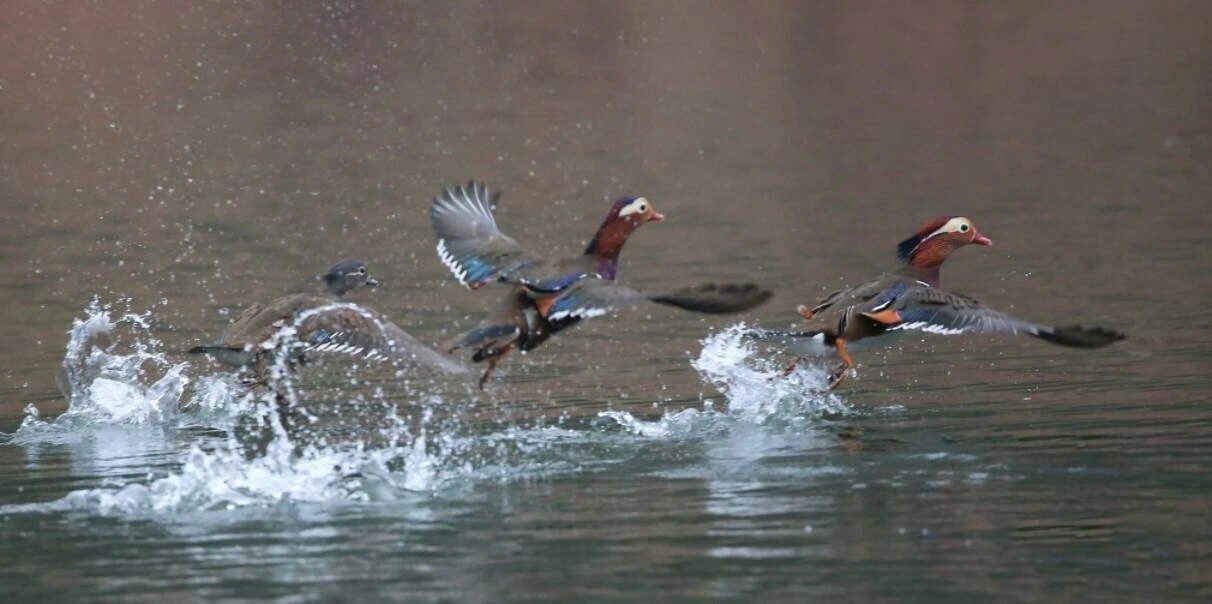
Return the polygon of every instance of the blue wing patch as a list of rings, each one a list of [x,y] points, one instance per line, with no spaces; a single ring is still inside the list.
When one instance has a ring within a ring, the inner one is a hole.
[[[538,280],[534,280],[522,279],[521,282],[525,287],[533,292],[547,294],[551,294],[561,292],[582,279],[590,277],[601,278],[596,273],[592,273],[581,271],[564,276],[550,279]]]
[[[446,244],[446,239],[441,239],[437,245],[437,252],[441,260],[463,285],[474,286],[489,280],[495,272],[494,268],[486,261],[472,252],[452,253]]]
[[[872,306],[868,308],[865,312],[876,313],[887,309],[892,306],[909,287],[909,284],[902,282],[897,282],[891,287],[881,292],[871,300]]]

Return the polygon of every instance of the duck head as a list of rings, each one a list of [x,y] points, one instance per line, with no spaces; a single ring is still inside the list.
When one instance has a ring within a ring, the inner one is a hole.
[[[937,269],[953,250],[971,244],[991,246],[993,241],[981,234],[969,218],[958,217],[939,217],[927,222],[919,231],[899,244],[897,254],[899,259],[912,266],[923,269]]]
[[[330,268],[321,278],[325,283],[326,291],[339,297],[351,290],[361,286],[372,287],[379,285],[379,281],[370,276],[364,263],[354,260],[342,260]]]
[[[664,220],[664,215],[656,211],[651,202],[646,197],[625,197],[615,201],[604,220],[585,250],[585,254],[595,256],[601,261],[615,261],[627,239],[634,231],[647,222],[658,222]]]

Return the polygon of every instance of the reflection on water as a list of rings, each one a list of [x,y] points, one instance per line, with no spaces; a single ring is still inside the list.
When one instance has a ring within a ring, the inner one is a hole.
[[[462,600],[771,597],[782,599],[1208,599],[1209,415],[1206,220],[1212,189],[1212,91],[1204,4],[1108,2],[1048,7],[947,3],[926,7],[663,3],[555,4],[225,3],[126,7],[21,1],[7,6],[0,27],[0,194],[10,230],[0,241],[0,291],[11,319],[0,361],[0,579],[14,598],[370,596]],[[528,247],[561,255],[581,248],[612,197],[645,194],[670,218],[635,235],[623,257],[620,279],[638,286],[754,279],[777,289],[777,298],[745,323],[785,327],[795,304],[888,269],[894,245],[927,216],[959,212],[975,219],[998,247],[958,252],[943,275],[948,285],[1035,322],[1107,324],[1131,335],[1126,344],[1084,354],[1008,338],[910,336],[863,355],[854,382],[829,393],[821,367],[809,365],[779,380],[780,353],[746,345],[732,321],[654,310],[583,324],[508,367],[485,393],[460,378],[427,379],[387,367],[323,363],[287,378],[304,427],[288,430],[271,397],[180,353],[215,336],[247,303],[314,288],[313,276],[340,257],[359,256],[386,273],[380,290],[359,298],[429,344],[470,327],[496,296],[457,288],[434,253],[424,207],[440,186],[474,177],[504,189],[500,226]]]

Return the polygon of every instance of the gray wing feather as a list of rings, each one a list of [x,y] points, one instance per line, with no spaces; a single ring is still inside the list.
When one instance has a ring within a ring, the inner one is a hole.
[[[306,344],[306,352],[342,354],[376,360],[389,360],[409,362],[425,367],[449,373],[465,372],[466,368],[461,364],[425,346],[395,324],[371,311],[353,304],[342,303],[310,310],[300,315],[296,322],[298,340]]]
[[[573,285],[553,303],[548,313],[549,320],[558,320],[566,318],[588,318],[605,314],[611,310],[637,306],[645,302],[652,302],[676,307],[693,312],[713,314],[723,314],[744,311],[758,306],[771,298],[771,292],[754,284],[706,284],[681,289],[668,293],[647,293],[606,280],[598,279],[585,279]]]
[[[430,213],[432,227],[437,238],[437,251],[440,258],[460,283],[472,288],[476,288],[495,279],[508,280],[512,274],[533,263],[533,256],[526,252],[521,245],[498,229],[492,210],[495,197],[484,184],[472,182],[464,186],[446,188],[434,199]]]
[[[966,333],[1005,333],[1038,336],[1050,328],[1018,319],[984,306],[975,299],[965,295],[918,284],[905,290],[891,305],[900,315],[903,322],[889,328],[895,330],[911,329],[946,335]]]
[[[1089,327],[1078,325],[1056,327],[1040,325],[1018,319],[985,307],[971,297],[930,287],[920,287],[909,290],[898,303],[898,311],[903,321],[889,329],[915,329],[933,333],[947,334],[972,333],[1001,333],[1029,335],[1057,345],[1075,348],[1099,348],[1127,338],[1124,334],[1114,330],[1096,326]]]

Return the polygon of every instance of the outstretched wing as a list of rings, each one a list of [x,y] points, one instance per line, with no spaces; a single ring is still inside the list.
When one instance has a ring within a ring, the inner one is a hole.
[[[1001,333],[1030,335],[1058,345],[1082,348],[1094,348],[1104,346],[1125,338],[1124,334],[1104,328],[1075,326],[1055,327],[1034,324],[986,307],[975,299],[965,295],[919,284],[911,285],[872,300],[874,304],[863,312],[866,316],[886,325],[889,330],[916,330],[947,335],[966,333]]]
[[[925,286],[907,288],[896,294],[894,298],[882,302],[900,321],[889,329],[910,329],[948,335],[966,333],[1003,333],[1037,335],[1047,327],[1020,320],[983,306],[975,299],[965,295]],[[877,316],[882,310],[877,303],[874,312]]]
[[[463,365],[425,346],[393,323],[374,312],[354,304],[339,303],[305,311],[299,315],[295,323],[298,340],[306,346],[305,352],[330,353],[343,354],[377,360],[389,360],[400,361],[448,373],[460,373],[468,371]]]
[[[713,314],[724,314],[744,311],[759,306],[771,297],[771,292],[752,283],[740,284],[707,284],[685,288],[669,293],[646,293],[603,279],[584,279],[570,286],[567,291],[554,299],[544,313],[549,320],[555,321],[570,318],[589,318],[602,315],[612,310],[637,306],[644,302],[653,302],[676,307],[693,312]]]
[[[534,263],[534,257],[523,249],[516,241],[502,233],[498,228],[492,211],[499,194],[492,195],[484,183],[469,182],[466,186],[447,187],[434,200],[430,210],[431,223],[437,239],[437,254],[461,284],[476,289],[495,279],[506,279],[523,268]]]

